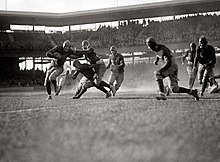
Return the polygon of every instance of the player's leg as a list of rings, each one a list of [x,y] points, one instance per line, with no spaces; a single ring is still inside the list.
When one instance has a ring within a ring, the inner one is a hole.
[[[209,80],[209,78],[214,77],[213,67],[209,67],[205,68],[205,69],[203,77],[203,83],[201,91],[201,95],[202,97],[204,93],[206,88],[207,88]]]
[[[167,99],[165,93],[164,87],[163,80],[165,77],[163,74],[159,74],[155,73],[155,77],[158,85],[159,90],[159,94],[156,98],[156,99],[161,100],[166,100]]]
[[[116,92],[116,86],[115,88],[114,83],[116,80],[116,74],[112,72],[111,71],[109,78],[109,82],[110,88],[113,94],[114,97]]]
[[[103,86],[100,84],[98,85],[94,83],[94,87],[95,87],[99,90],[105,93],[106,94],[106,98],[107,98],[111,97],[111,93],[107,91],[104,87],[105,86]],[[104,82],[104,81],[103,80],[103,82]]]
[[[59,67],[56,67],[54,71],[53,71],[49,77],[49,79],[53,85],[54,87],[55,94],[56,94],[57,88],[57,84],[56,80],[59,75],[63,72],[63,68]]]
[[[169,76],[170,80],[170,86],[172,90],[173,93],[186,93],[191,95],[194,96],[195,100],[199,100],[198,91],[196,89],[194,90],[189,89],[184,87],[180,87],[178,84],[178,76],[177,78],[178,74],[178,71],[176,72],[172,75]]]
[[[48,93],[48,98],[46,99],[52,99],[51,92],[51,83],[49,79],[49,78],[51,74],[55,69],[53,67],[49,67],[46,73],[45,81],[44,82],[44,86],[46,87],[47,95]]]
[[[203,81],[204,70],[205,71],[204,65],[200,64],[199,63],[198,74],[198,78],[199,84],[203,84],[202,80]]]
[[[122,83],[124,80],[124,73],[118,73],[116,77],[116,81],[115,88],[116,90],[114,91],[116,91],[121,87]]]
[[[55,95],[59,95],[60,92],[65,83],[66,77],[66,75],[60,75],[62,76],[58,76],[59,80],[57,84],[58,85],[57,90]]]
[[[194,85],[196,74],[194,74],[193,69],[193,67],[191,66],[187,66],[187,70],[189,77],[189,89],[192,89]]]
[[[76,89],[75,95],[71,98],[74,99],[79,99],[87,90],[89,88],[93,86],[93,82],[89,80],[85,77],[83,77],[80,81]]]

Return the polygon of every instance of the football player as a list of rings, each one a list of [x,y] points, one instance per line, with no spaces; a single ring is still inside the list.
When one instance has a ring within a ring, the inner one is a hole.
[[[106,94],[106,98],[107,98],[111,97],[111,93],[106,90],[101,84],[97,85],[94,81],[94,79],[95,73],[93,69],[93,65],[85,64],[86,63],[82,64],[77,60],[74,60],[73,65],[76,69],[76,71],[73,75],[72,78],[75,79],[79,73],[83,74],[83,76],[78,85],[76,89],[75,95],[71,98],[75,99],[79,99],[87,90],[89,88],[93,87],[93,86],[100,90]],[[103,81],[100,82],[106,84],[108,84]]]
[[[183,66],[186,58],[187,60],[187,72],[189,76],[189,89],[192,89],[193,87],[196,75],[193,71],[193,67],[194,61],[196,54],[196,45],[193,41],[191,44],[190,42],[190,48],[182,58],[182,64]]]
[[[156,71],[155,72],[155,77],[158,84],[159,90],[159,94],[156,98],[159,100],[166,100],[167,98],[165,94],[165,91],[163,81],[164,78],[169,77],[170,81],[170,86],[173,93],[187,93],[193,96],[197,100],[199,100],[198,92],[195,88],[195,90],[191,90],[187,88],[181,87],[178,84],[178,67],[175,58],[172,54],[170,50],[165,45],[159,44],[156,42],[155,38],[151,37],[148,37],[146,41],[146,42],[148,46],[151,50],[156,52],[156,59],[154,63],[156,65],[158,65],[159,60],[162,60],[164,63],[162,67]]]
[[[82,51],[76,51],[76,55],[79,57],[85,56],[85,58],[94,68],[95,74],[94,78],[95,78],[94,82],[98,85],[103,86],[109,88],[114,94],[115,92],[115,87],[111,86],[108,84],[104,82],[102,82],[102,80],[107,69],[105,64],[103,60],[98,57],[95,51],[90,45],[89,41],[85,40],[83,40],[82,43]]]
[[[62,46],[60,45],[58,45],[54,47],[47,52],[46,51],[46,56],[52,58],[51,62],[47,70],[45,79],[44,84],[45,87],[48,94],[48,98],[46,99],[52,99],[51,92],[51,82],[54,87],[55,93],[56,95],[57,89],[57,84],[56,80],[59,75],[63,72],[63,67],[65,60],[66,62],[67,57],[74,58],[78,58],[74,55],[74,51],[71,48],[72,46],[69,40],[65,40],[67,41],[64,41]]]
[[[109,62],[107,66],[107,70],[109,68],[111,69],[111,73],[109,79],[109,83],[113,88],[114,81],[115,83],[115,90],[113,94],[114,97],[116,92],[119,89],[124,79],[124,69],[125,65],[124,58],[122,55],[117,52],[117,48],[115,46],[111,46],[110,49],[111,54],[110,54],[109,58]]]
[[[216,63],[216,59],[215,50],[213,46],[209,45],[208,44],[207,38],[203,36],[201,36],[199,40],[199,47],[198,47],[195,59],[195,61],[193,70],[196,71],[197,71],[197,64],[200,63],[198,74],[200,79],[201,77],[202,79],[202,88],[200,94],[202,97],[208,85],[208,81],[210,77],[214,77],[214,73],[213,70]]]

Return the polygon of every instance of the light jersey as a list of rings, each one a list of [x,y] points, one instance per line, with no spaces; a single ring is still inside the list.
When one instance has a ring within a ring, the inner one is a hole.
[[[190,67],[191,66],[193,65],[196,54],[196,50],[193,51],[189,50],[188,50],[186,54],[187,55],[182,56],[184,57],[187,59],[187,63]]]

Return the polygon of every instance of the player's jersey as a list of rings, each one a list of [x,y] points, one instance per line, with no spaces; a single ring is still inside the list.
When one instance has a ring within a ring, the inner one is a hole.
[[[55,46],[55,47],[48,51],[46,54],[48,57],[52,57],[53,59],[52,58],[51,64],[52,66],[56,66],[61,67],[63,66],[65,61],[66,61],[66,58],[70,56],[70,55],[74,53],[73,52],[70,48],[67,53],[62,46]],[[57,52],[61,54],[62,56],[62,58],[60,59],[53,58],[53,54],[53,53]]]
[[[209,45],[207,45],[207,48],[203,49],[199,47],[197,51],[196,58],[195,57],[196,65],[199,61],[199,63],[204,65],[205,64],[210,67],[212,67],[214,64],[215,66],[216,60],[215,50],[213,46]]]
[[[92,64],[96,64],[96,61],[99,61],[100,59],[97,55],[93,48],[90,48],[86,54],[85,55],[85,59]]]
[[[156,52],[157,57],[163,60],[164,62],[164,64],[160,70],[160,72],[162,72],[166,70],[172,66],[172,65],[177,67],[177,65],[175,59],[172,55],[170,49],[165,46],[161,44],[158,44],[158,48],[155,50]]]
[[[189,50],[188,50],[186,54],[186,55],[183,56],[183,58],[184,58],[188,57],[187,61],[188,59],[188,65],[193,65],[196,54],[196,50],[193,51]]]
[[[88,64],[82,64],[81,64],[79,69],[78,67],[78,71],[84,75],[82,76],[84,76],[90,80],[93,80],[93,78],[95,74],[94,70],[91,68],[90,68]]]
[[[114,72],[123,73],[124,71],[124,67],[125,65],[123,56],[121,54],[117,53],[116,55],[110,55],[109,60],[110,63],[114,65],[122,65],[116,70],[118,71],[114,71],[112,68],[111,71]]]

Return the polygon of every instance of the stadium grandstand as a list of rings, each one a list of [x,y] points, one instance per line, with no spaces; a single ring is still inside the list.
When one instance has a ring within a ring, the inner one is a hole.
[[[154,36],[158,41],[165,44],[173,50],[177,57],[182,55],[188,48],[190,42],[198,42],[198,38],[202,35],[205,35],[211,45],[215,46],[217,53],[220,47],[220,0],[180,0],[178,1],[169,1],[157,3],[117,7],[102,9],[64,13],[55,14],[49,13],[25,12],[11,11],[0,11],[0,36],[1,78],[1,85],[7,85],[8,80],[4,78],[13,78],[19,80],[19,85],[26,84],[21,82],[30,77],[29,85],[42,85],[41,81],[44,76],[44,67],[49,61],[45,54],[46,51],[55,45],[61,44],[64,40],[69,39],[76,48],[80,48],[82,40],[87,39],[96,50],[98,54],[105,58],[110,46],[114,45],[118,47],[119,52],[123,54],[128,62],[134,63],[141,60],[150,61],[153,56],[152,52],[148,50],[145,44],[146,37]],[[48,33],[44,31],[37,30],[37,26],[48,26],[61,27],[68,26],[68,31]],[[72,26],[77,26],[88,24],[97,24],[96,29],[72,30]],[[30,25],[32,30],[12,30],[11,25]],[[27,70],[27,65],[31,59],[33,69]],[[19,64],[22,64],[24,70],[21,70]],[[111,22],[117,23],[112,27]],[[15,80],[14,82],[9,84],[18,84]],[[21,74],[14,78],[17,73]],[[108,26],[106,22],[110,22]]]

